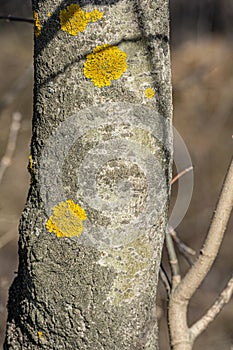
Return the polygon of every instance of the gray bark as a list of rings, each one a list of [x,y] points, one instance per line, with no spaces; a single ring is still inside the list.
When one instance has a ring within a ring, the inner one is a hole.
[[[25,208],[20,222],[19,257],[18,275],[11,286],[9,296],[7,329],[4,349],[42,349],[123,350],[158,349],[156,310],[156,293],[162,246],[166,227],[170,184],[172,143],[171,120],[172,111],[170,74],[168,1],[160,0],[93,0],[79,1],[82,9],[89,12],[96,8],[103,13],[102,19],[88,24],[84,31],[75,36],[61,30],[59,22],[59,11],[72,2],[68,1],[33,0],[33,9],[38,12],[41,25],[41,34],[35,37],[34,65],[35,69],[33,131],[31,146],[32,159],[31,170],[32,180]],[[118,47],[127,54],[127,70],[109,86],[99,88],[83,75],[83,65],[87,56],[97,45],[110,44]],[[58,237],[46,228],[46,223],[56,205],[71,199],[85,210],[87,218],[83,223],[84,229],[79,237]],[[145,93],[147,88],[153,88],[155,95],[149,99]]]

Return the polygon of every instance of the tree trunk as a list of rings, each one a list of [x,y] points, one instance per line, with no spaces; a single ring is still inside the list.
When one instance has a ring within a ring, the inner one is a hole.
[[[32,179],[26,205],[20,222],[19,257],[18,274],[13,283],[9,294],[7,332],[4,349],[37,349],[124,350],[157,349],[156,293],[162,246],[167,222],[167,214],[170,186],[172,142],[171,121],[172,110],[170,73],[168,1],[160,0],[94,0],[80,1],[80,6],[69,1],[33,0],[35,27],[35,45],[34,60],[35,74],[33,128],[29,166]]]

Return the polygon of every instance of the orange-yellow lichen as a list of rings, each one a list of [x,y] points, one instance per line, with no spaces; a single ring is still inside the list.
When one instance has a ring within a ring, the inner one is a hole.
[[[83,208],[73,202],[73,200],[69,200],[60,203],[53,208],[53,213],[48,220],[46,224],[46,227],[49,232],[54,232],[57,237],[69,237],[80,236],[84,228],[82,221],[87,219],[86,213]]]
[[[80,6],[76,4],[70,4],[72,5],[66,7],[65,9],[60,11],[60,22],[61,28],[62,30],[67,32],[72,35],[78,35],[79,32],[83,32],[86,28],[90,21],[95,22],[102,19],[103,13],[100,11],[96,9],[90,12],[86,12],[80,8]]]
[[[31,172],[32,170],[33,164],[32,155],[29,155],[28,162],[28,171]]]
[[[39,331],[37,332],[38,338],[41,338],[43,334],[43,332],[41,331]]]
[[[41,33],[41,26],[39,18],[39,16],[38,12],[35,11],[33,15],[34,17],[34,32],[36,37],[38,37]]]
[[[103,44],[105,45],[98,46],[94,49],[92,53],[88,54],[86,57],[86,61],[84,64],[84,73],[85,77],[91,79],[95,86],[99,87],[110,86],[112,80],[116,80],[120,78],[122,74],[126,71],[127,67],[127,61],[126,63],[127,54],[121,50],[116,46],[112,46],[107,44]]]
[[[145,91],[145,94],[147,98],[153,98],[155,94],[153,89],[149,87],[149,89],[148,87]]]
[[[48,14],[48,17],[51,17],[51,12],[48,12],[47,16]]]

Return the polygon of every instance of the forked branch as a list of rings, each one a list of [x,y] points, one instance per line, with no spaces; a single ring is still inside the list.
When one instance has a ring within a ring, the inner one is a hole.
[[[204,279],[213,263],[218,253],[224,234],[231,212],[233,204],[233,161],[231,161],[218,202],[207,236],[205,243],[200,253],[198,258],[194,264],[189,270],[178,286],[175,293],[183,300],[189,300]]]
[[[225,304],[230,300],[233,288],[233,278],[231,278],[227,286],[212,307],[208,310],[206,314],[190,328],[187,326],[187,314],[188,304],[192,296],[206,276],[212,265],[219,251],[223,237],[231,212],[233,204],[233,161],[231,161],[216,208],[204,245],[200,253],[198,258],[181,281],[179,283],[175,278],[175,283],[172,284],[172,289],[169,302],[169,326],[172,350],[191,350],[193,343],[196,338],[208,325],[217,315]],[[172,268],[172,273],[175,274],[175,272]]]
[[[217,316],[221,311],[225,305],[229,302],[232,296],[233,292],[233,275],[228,282],[225,288],[219,296],[215,302],[203,317],[198,321],[190,328],[191,338],[196,339],[198,335],[200,335],[208,326]]]

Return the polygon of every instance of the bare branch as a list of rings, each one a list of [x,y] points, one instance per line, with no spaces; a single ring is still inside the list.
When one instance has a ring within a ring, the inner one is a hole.
[[[172,185],[176,182],[177,182],[179,178],[180,178],[187,173],[192,170],[193,170],[193,166],[191,166],[185,169],[174,177],[171,182],[171,186]]]
[[[172,277],[172,288],[174,288],[174,284],[175,285],[180,282],[180,274],[179,265],[173,242],[173,241],[169,232],[167,231],[165,236],[166,242],[166,246],[169,258],[169,262],[171,267]]]
[[[169,227],[169,232],[172,237],[177,244],[180,245],[181,249],[185,250],[187,254],[194,256],[196,255],[196,254],[195,250],[194,250],[185,244],[178,236],[175,230],[171,227]]]
[[[169,232],[171,236],[176,244],[179,251],[184,257],[188,262],[191,266],[194,262],[193,259],[191,256],[195,256],[196,254],[195,250],[194,250],[186,245],[178,236],[175,230],[171,227],[169,227]]]
[[[195,339],[201,334],[216,317],[221,311],[225,305],[229,302],[233,293],[233,275],[228,282],[225,288],[219,296],[218,298],[212,306],[202,318],[193,325],[190,329],[190,333],[192,338]]]
[[[230,215],[233,203],[233,162],[232,160],[226,175],[223,186],[213,218],[207,236],[205,243],[198,258],[181,281],[172,285],[172,289],[169,301],[169,307],[168,312],[170,337],[171,345],[173,350],[191,350],[195,339],[187,323],[187,314],[188,304],[193,294],[205,277],[213,263],[218,253],[222,240]],[[200,331],[196,329],[196,333],[200,334]]]
[[[212,221],[207,236],[205,243],[202,249],[198,258],[194,264],[190,269],[182,280],[177,287],[175,292],[176,296],[181,300],[189,300],[198,287],[201,283],[207,274],[215,259],[218,253],[223,237],[231,212],[233,204],[233,161],[231,161],[223,186]]]
[[[171,283],[165,269],[163,265],[161,263],[160,268],[160,272],[159,270],[160,276],[160,277],[163,283],[166,290],[168,296],[170,295],[171,287]]]
[[[17,138],[21,123],[21,117],[22,119],[21,113],[17,112],[14,112],[12,116],[12,121],[9,134],[6,150],[5,154],[2,158],[0,162],[0,184],[1,182],[4,174],[8,166],[9,167],[10,166],[15,149],[16,145]]]
[[[12,21],[25,22],[30,23],[34,23],[34,19],[30,18],[26,18],[18,17],[9,15],[7,16],[0,16],[0,20]]]

